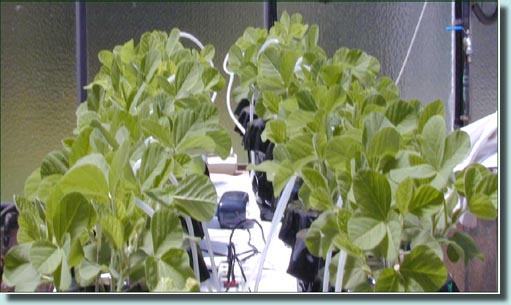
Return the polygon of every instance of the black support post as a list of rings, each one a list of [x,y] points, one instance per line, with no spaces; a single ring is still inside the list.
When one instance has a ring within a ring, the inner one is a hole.
[[[274,22],[278,20],[277,13],[277,5],[276,1],[266,0],[264,3],[264,24],[265,28],[269,30],[274,24]]]
[[[75,21],[76,51],[77,80],[77,95],[78,103],[84,102],[87,97],[87,93],[83,88],[87,83],[87,39],[86,16],[86,1],[76,1],[75,4]]]

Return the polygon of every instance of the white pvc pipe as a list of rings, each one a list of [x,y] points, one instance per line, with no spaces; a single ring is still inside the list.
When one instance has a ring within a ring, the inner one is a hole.
[[[192,255],[194,274],[197,280],[200,282],[200,272],[199,268],[198,257],[197,248],[195,242],[193,241],[194,235],[195,237],[192,221],[190,216],[186,215],[184,215],[185,222],[190,236],[190,244]]]
[[[220,291],[221,286],[220,285],[217,269],[216,264],[214,258],[214,254],[211,243],[210,237],[209,235],[207,226],[205,222],[201,222],[202,226],[205,236],[206,243],[210,259],[212,271],[213,280],[212,281],[214,288],[216,291]]]
[[[266,239],[267,241],[265,245],[264,249],[260,257],[258,264],[257,272],[252,274],[249,281],[246,282],[243,288],[244,292],[248,288],[249,284],[253,279],[255,273],[256,275],[255,284],[254,288],[254,292],[258,292],[259,283],[261,279],[263,266],[270,246],[272,240],[276,235],[277,231],[277,227],[280,222],[283,215],[288,202],[296,180],[297,178],[296,176],[292,176],[286,185],[277,204],[277,207],[273,217],[271,228],[269,233]]]
[[[245,134],[245,129],[237,119],[232,111],[230,98],[234,77],[234,73],[233,73],[227,69],[227,63],[229,56],[227,53],[224,59],[223,66],[224,71],[229,75],[229,80],[227,88],[226,99],[227,108],[229,115],[234,123],[236,125],[243,135]]]

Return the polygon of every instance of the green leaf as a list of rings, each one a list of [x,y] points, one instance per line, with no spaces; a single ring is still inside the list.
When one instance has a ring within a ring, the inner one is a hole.
[[[264,141],[269,140],[273,142],[274,143],[284,143],[286,140],[286,124],[284,120],[278,119],[274,119],[276,120],[272,120],[267,123],[263,132],[261,135],[261,139]]]
[[[319,171],[314,169],[309,168],[306,168],[302,169],[302,177],[304,181],[304,183],[308,185],[311,190],[318,188],[327,190],[327,182],[326,180]]]
[[[101,270],[101,266],[88,260],[89,259],[83,259],[78,267],[79,268],[75,268],[76,278],[77,282],[82,286],[85,286],[90,285],[95,282],[96,279]]]
[[[325,158],[327,162],[332,168],[337,169],[344,170],[346,166],[346,162],[356,157],[356,155],[362,151],[362,145],[359,140],[353,138],[349,136],[340,136],[329,139],[326,146]]]
[[[62,259],[61,263],[56,270],[54,274],[54,279],[55,285],[59,292],[60,291],[68,291],[72,284],[72,276],[66,259]]]
[[[174,288],[174,291],[179,291],[184,290],[187,285],[187,278],[193,278],[193,272],[189,266],[189,260],[187,254],[181,249],[171,249],[160,259],[153,257],[147,257],[145,264],[146,283],[150,291],[153,291],[159,287],[161,287],[160,279],[172,279],[172,286],[166,288]]]
[[[309,200],[311,207],[320,211],[326,211],[331,209],[334,207],[334,203],[327,189],[323,188],[310,188],[312,189]]]
[[[84,257],[84,253],[83,248],[81,244],[80,239],[75,239],[75,240],[71,242],[71,246],[68,255],[67,253],[67,257],[68,265],[71,267],[76,267],[80,264]]]
[[[469,211],[478,217],[484,219],[492,220],[497,218],[498,214],[497,210],[495,206],[489,196],[484,194],[478,193],[471,196],[467,201]]]
[[[313,112],[317,110],[316,103],[314,99],[310,90],[306,89],[300,89],[296,94],[297,101],[300,108],[301,109],[307,111]]]
[[[167,182],[162,180],[162,175],[168,165],[168,155],[164,148],[158,143],[149,143],[147,147],[142,156],[141,164],[136,174],[139,181],[141,182],[142,190],[147,190],[159,186],[163,182]]]
[[[176,98],[181,98],[200,93],[203,89],[203,86],[201,78],[201,74],[202,70],[200,65],[194,62],[189,61],[185,61],[178,64],[177,68],[175,81],[176,91]]]
[[[213,45],[209,44],[205,46],[204,47],[200,52],[200,54],[203,60],[204,60],[207,62],[212,61],[214,57],[215,53],[215,49]]]
[[[377,59],[371,56],[360,50],[354,49],[341,48],[337,50],[333,57],[333,62],[337,64],[341,64],[345,69],[349,69],[352,75],[354,76],[364,84],[371,84],[375,79],[380,70],[380,65]]]
[[[19,243],[27,243],[40,240],[47,238],[47,234],[46,227],[45,223],[39,218],[35,215],[27,211],[22,211],[19,215],[17,221],[18,222],[17,241]]]
[[[433,116],[425,125],[421,135],[422,139],[420,147],[421,152],[424,159],[437,170],[441,168],[445,147],[445,136],[446,130],[444,118],[440,116]]]
[[[443,193],[439,191],[433,187],[429,185],[421,185],[414,193],[413,199],[410,203],[408,208],[409,212],[420,217],[430,216],[437,212],[442,206],[445,200]]]
[[[428,103],[424,108],[421,113],[419,117],[417,129],[418,129],[418,133],[422,133],[424,127],[429,120],[434,116],[446,117],[445,116],[444,103],[440,100],[435,100],[435,101]]]
[[[208,221],[214,216],[217,204],[217,194],[214,186],[207,176],[201,175],[191,175],[180,181],[180,182],[173,196],[173,204],[180,210],[186,214],[199,221]]]
[[[389,120],[391,122],[396,126],[397,126],[406,120],[406,118],[414,113],[414,108],[411,104],[401,100],[394,103],[387,107],[385,111],[385,115]]]
[[[452,133],[448,135],[445,141],[445,148],[442,163],[442,167],[447,169],[450,173],[454,167],[462,162],[465,157],[470,150],[471,145],[470,142],[470,137],[464,132],[460,130],[457,130]]]
[[[54,272],[61,263],[63,255],[62,250],[52,243],[48,241],[42,240],[33,243],[30,249],[30,260],[31,264],[35,267],[37,271],[43,274],[50,274]]]
[[[401,223],[400,219],[398,215],[394,213],[392,213],[385,225],[386,229],[386,235],[382,243],[382,250],[384,255],[387,260],[392,262],[396,260],[399,254],[401,244],[402,232]]]
[[[415,190],[414,183],[411,178],[407,178],[402,181],[398,186],[396,193],[396,206],[402,215],[406,216],[409,211],[409,206],[412,200]]]
[[[31,243],[26,243],[15,245],[9,249],[4,259],[3,281],[7,286],[14,287],[17,292],[34,292],[40,283],[40,273],[34,268],[30,262],[29,253],[30,253]]]
[[[151,230],[153,245],[153,252],[156,257],[160,257],[172,248],[181,248],[183,241],[183,233],[181,223],[177,215],[169,209],[160,209],[154,213],[151,219]]]
[[[330,250],[333,239],[339,234],[337,227],[337,218],[335,214],[331,212],[327,211],[321,214],[317,219],[313,221],[310,227],[307,232],[306,240],[305,241],[307,248],[312,255],[325,258],[327,254]]]
[[[290,160],[293,164],[295,171],[299,171],[304,166],[315,159],[314,146],[313,148],[312,136],[308,134],[296,137],[289,140],[285,145],[289,153]]]
[[[394,169],[390,171],[390,178],[395,182],[399,183],[403,181],[408,178],[417,179],[426,179],[434,177],[438,172],[431,165],[427,164],[421,164],[419,165],[411,166],[402,168]]]
[[[288,87],[292,76],[294,72],[296,62],[300,56],[301,55],[299,51],[293,50],[286,50],[282,52],[282,59],[279,71],[285,86]]]
[[[374,248],[381,243],[386,235],[386,225],[384,221],[376,219],[371,216],[359,213],[355,213],[351,218],[348,223],[348,233],[349,237],[354,243],[358,247],[364,250],[370,250]]]
[[[363,129],[362,142],[366,148],[367,147],[376,133],[380,130],[386,127],[393,127],[392,123],[380,112],[373,112],[364,118],[363,124],[364,128]]]
[[[26,180],[24,186],[24,195],[27,199],[32,200],[34,200],[37,196],[37,191],[39,186],[41,182],[41,179],[40,168],[36,168],[30,175]]]
[[[369,157],[380,157],[386,155],[395,156],[399,150],[401,138],[398,132],[392,127],[387,127],[381,129],[375,133],[369,144],[368,149],[368,153]]]
[[[362,211],[369,214],[377,220],[385,220],[390,209],[391,199],[391,191],[390,186],[385,176],[379,173],[372,171],[365,170],[359,172],[355,177],[353,181],[353,191],[357,203],[361,208]]]
[[[108,166],[103,156],[99,154],[92,154],[77,161],[76,163],[62,178],[59,185],[63,193],[79,192],[86,196],[92,196],[101,198],[106,201],[108,198],[108,189],[107,178]]]
[[[465,268],[473,258],[477,258],[484,261],[484,254],[480,253],[478,247],[473,238],[466,234],[462,232],[456,232],[453,236],[448,239],[456,243],[459,247],[463,249],[463,253]]]
[[[402,275],[398,273],[395,269],[391,268],[387,268],[382,270],[380,274],[376,283],[375,290],[377,292],[406,292],[405,281]]]
[[[282,62],[282,58],[280,53],[278,49],[274,46],[270,45],[259,55],[258,62],[258,71],[257,82],[261,89],[265,90],[284,89],[286,86],[281,74],[280,69]]]
[[[231,138],[228,131],[224,129],[220,129],[218,130],[209,131],[208,130],[207,135],[210,139],[212,139],[215,144],[215,147],[214,152],[217,154],[223,159],[227,158],[230,154],[232,145]]]
[[[403,276],[405,280],[407,291],[411,291],[411,288],[420,288],[424,291],[437,291],[443,285],[447,278],[447,271],[442,261],[431,249],[426,246],[419,246],[412,249],[410,254],[406,256],[400,267],[399,271]]]
[[[67,155],[63,151],[57,150],[51,152],[44,158],[40,168],[41,172],[41,178],[52,175],[57,174],[61,175],[65,174],[69,167],[69,163]]]
[[[123,141],[120,146],[118,150],[114,152],[109,172],[109,180],[110,192],[115,195],[115,188],[119,182],[123,180],[124,174],[127,166],[129,166],[129,156],[130,146],[129,141]]]
[[[81,233],[90,228],[94,225],[96,215],[94,209],[83,195],[79,193],[69,193],[63,197],[56,209],[53,218],[53,227],[55,236],[59,245],[63,246],[64,237],[66,233],[70,233],[72,239],[78,237]]]
[[[110,215],[106,215],[101,218],[101,225],[103,232],[107,237],[110,241],[116,250],[118,251],[122,250],[125,240],[124,227],[121,221],[115,217]]]

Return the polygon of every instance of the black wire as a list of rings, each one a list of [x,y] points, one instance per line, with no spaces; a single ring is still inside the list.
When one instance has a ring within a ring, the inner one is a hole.
[[[229,291],[232,282],[235,282],[235,276],[234,272],[235,264],[237,263],[239,267],[244,281],[246,282],[247,280],[242,264],[249,258],[259,253],[258,249],[253,245],[251,243],[251,236],[250,229],[246,228],[249,235],[249,239],[248,244],[252,249],[239,254],[237,254],[235,246],[232,241],[232,238],[236,229],[238,229],[246,223],[254,223],[258,225],[261,231],[263,241],[266,243],[266,240],[264,236],[264,231],[261,225],[257,220],[251,219],[246,219],[241,221],[233,227],[229,238],[228,253],[227,259],[228,261],[227,282],[227,286],[225,292]],[[241,260],[238,256],[252,252],[252,254]]]

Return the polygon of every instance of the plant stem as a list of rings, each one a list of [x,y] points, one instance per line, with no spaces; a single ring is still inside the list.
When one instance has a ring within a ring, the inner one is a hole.
[[[96,242],[97,247],[96,260],[99,265],[100,258],[101,244],[102,236],[102,232],[101,225],[98,223],[97,227]],[[99,284],[101,280],[101,271],[97,276],[95,287],[95,292],[99,292]]]

